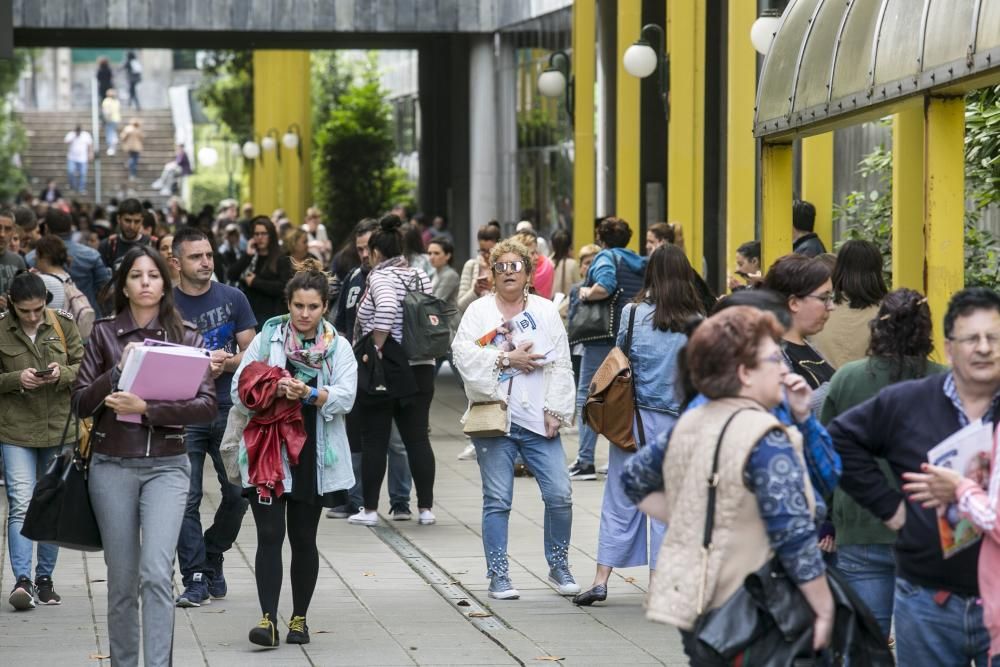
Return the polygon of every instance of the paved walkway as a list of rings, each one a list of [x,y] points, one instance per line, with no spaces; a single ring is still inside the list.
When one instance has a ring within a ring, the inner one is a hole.
[[[255,531],[249,512],[238,542],[225,561],[230,596],[197,609],[176,611],[175,665],[247,666],[258,665],[526,665],[556,662],[566,665],[650,664],[686,665],[676,630],[646,621],[641,608],[649,573],[643,567],[614,572],[607,604],[579,609],[549,587],[542,549],[542,505],[534,479],[517,478],[510,530],[511,575],[522,596],[518,601],[489,600],[480,533],[481,493],[477,463],[455,459],[465,444],[458,421],[465,399],[444,367],[431,414],[432,441],[437,457],[434,527],[384,520],[378,528],[355,527],[342,520],[322,519],[319,535],[320,575],[309,614],[312,643],[303,647],[282,645],[277,651],[255,650],[245,637],[260,615],[253,578]],[[20,664],[41,659],[52,665],[107,665],[106,572],[102,555],[62,550],[54,577],[64,604],[15,614],[5,600],[11,580],[5,542],[0,575],[4,593],[0,607],[0,664]],[[571,565],[578,582],[586,588],[593,576],[603,482],[574,482],[574,520]],[[215,479],[206,476],[203,521],[210,521],[218,498]],[[282,637],[290,610],[290,589],[286,575],[280,608]],[[564,438],[568,458],[577,451],[574,435]],[[599,449],[599,458],[606,457],[606,444]]]

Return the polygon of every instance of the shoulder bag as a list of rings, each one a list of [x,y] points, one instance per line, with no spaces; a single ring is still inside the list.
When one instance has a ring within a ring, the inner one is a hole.
[[[463,433],[471,438],[501,437],[507,434],[509,425],[508,406],[512,389],[513,377],[508,383],[507,401],[501,400],[471,403],[463,428]]]
[[[614,346],[593,376],[586,401],[583,407],[583,415],[586,422],[594,431],[605,436],[614,445],[627,452],[634,452],[645,444],[644,428],[635,399],[633,376],[629,355],[632,342],[635,317],[638,304],[630,310],[628,327],[623,350]],[[633,417],[637,426],[639,442],[635,439],[633,429]]]
[[[574,344],[615,338],[617,331],[617,303],[623,294],[623,289],[619,287],[614,293],[599,301],[579,301],[568,324],[568,341],[571,348]],[[616,273],[620,263],[619,258],[615,255]]]
[[[103,549],[100,532],[90,500],[88,480],[90,453],[86,443],[71,449],[67,449],[53,460],[45,473],[36,483],[21,530],[23,536],[34,541],[82,551],[99,551]],[[74,415],[71,409],[60,441],[64,441]],[[80,442],[80,420],[76,417],[77,441]]]

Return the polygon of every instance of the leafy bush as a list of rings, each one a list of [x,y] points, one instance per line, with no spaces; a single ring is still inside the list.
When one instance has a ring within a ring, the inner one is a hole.
[[[203,68],[204,79],[196,92],[196,97],[214,119],[226,126],[232,135],[242,142],[253,137],[253,52],[249,50],[217,50],[206,52]]]
[[[191,211],[198,211],[207,203],[214,207],[218,206],[219,202],[229,197],[229,179],[226,173],[215,173],[207,171],[199,171],[188,178],[191,190]],[[241,201],[239,175],[235,174],[233,197]]]

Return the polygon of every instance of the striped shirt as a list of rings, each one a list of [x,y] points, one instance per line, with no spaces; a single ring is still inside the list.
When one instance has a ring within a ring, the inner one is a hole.
[[[403,331],[403,308],[402,303],[407,293],[407,285],[426,294],[432,294],[431,280],[423,270],[408,267],[404,257],[396,257],[384,261],[374,268],[368,276],[366,290],[360,301],[357,311],[357,319],[362,336],[374,330],[389,332],[397,342],[402,343]]]

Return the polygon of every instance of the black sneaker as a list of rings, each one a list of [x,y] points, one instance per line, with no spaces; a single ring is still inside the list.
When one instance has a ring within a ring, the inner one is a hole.
[[[582,480],[580,481],[596,480],[596,470],[594,464],[584,464],[576,460],[569,468],[569,475],[572,480]]]
[[[207,556],[207,566],[211,570],[207,584],[207,588],[211,598],[220,599],[224,598],[227,594],[228,589],[223,570],[224,555],[220,554]]]
[[[289,631],[286,638],[286,644],[306,644],[310,643],[310,638],[305,616],[293,616],[289,623]]]
[[[35,581],[35,585],[37,597],[37,601],[41,604],[46,605],[57,605],[61,604],[61,598],[54,590],[54,585],[50,576],[38,576]]]
[[[34,587],[29,577],[21,576],[18,579],[9,597],[9,602],[14,609],[18,611],[23,611],[35,608]]]
[[[176,599],[176,607],[186,608],[199,607],[203,604],[209,604],[211,600],[205,575],[201,572],[197,572],[192,575],[191,581],[186,587],[183,593]]]
[[[280,638],[273,622],[270,617],[270,614],[265,614],[260,622],[249,633],[249,641],[256,645],[274,649],[280,645]]]
[[[394,521],[409,521],[412,517],[412,513],[408,504],[401,504],[393,504],[390,510],[390,512]]]

